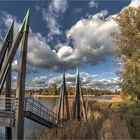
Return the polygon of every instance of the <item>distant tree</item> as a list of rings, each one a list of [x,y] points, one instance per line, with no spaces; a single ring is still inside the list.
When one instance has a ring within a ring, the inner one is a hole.
[[[68,86],[67,91],[69,95],[74,95],[75,89],[74,87],[69,87]]]
[[[51,88],[53,96],[54,95],[58,95],[57,84],[55,83],[51,83]]]
[[[115,40],[117,47],[116,54],[117,56],[122,62],[124,69],[121,74],[122,83],[121,86],[123,94],[128,95],[133,95],[133,97],[136,96],[139,98],[140,98],[140,7],[138,8],[129,7],[129,8],[124,9],[123,11],[119,13],[115,20],[117,23],[119,28],[119,32],[115,33],[114,34],[113,36]]]

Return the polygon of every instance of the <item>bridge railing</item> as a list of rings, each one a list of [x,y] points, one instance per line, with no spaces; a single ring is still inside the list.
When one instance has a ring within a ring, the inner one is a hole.
[[[54,112],[50,110],[39,102],[32,98],[33,97],[27,97],[29,98],[25,98],[25,104],[24,105],[25,111],[29,111],[36,114],[37,115],[46,120],[54,124],[57,124],[57,116]]]
[[[17,107],[17,99],[13,97],[0,97],[0,126],[7,127],[13,127],[15,124],[16,113]]]
[[[16,110],[17,106],[17,100],[19,99],[12,97],[0,97],[0,110],[14,111]]]

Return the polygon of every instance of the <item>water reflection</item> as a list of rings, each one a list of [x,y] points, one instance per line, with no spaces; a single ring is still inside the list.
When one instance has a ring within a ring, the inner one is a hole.
[[[37,135],[39,135],[44,128],[47,128],[45,127],[44,126],[37,123],[29,119],[25,118],[24,131],[25,129],[24,134],[24,138],[28,139],[26,138],[31,138],[34,133]],[[34,97],[34,99],[38,101],[45,106],[51,110],[53,110],[53,109],[58,103],[58,98],[46,98],[42,97],[44,98],[40,97]]]

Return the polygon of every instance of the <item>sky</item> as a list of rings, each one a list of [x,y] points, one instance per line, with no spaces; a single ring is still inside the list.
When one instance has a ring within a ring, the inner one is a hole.
[[[116,72],[122,69],[114,65],[114,61],[116,61],[115,52],[116,47],[112,38],[111,33],[119,31],[118,26],[114,19],[117,15],[120,12],[124,9],[130,7],[135,7],[137,8],[140,4],[139,0],[80,0],[50,0],[44,1],[0,1],[0,47],[11,23],[14,19],[14,37],[16,37],[22,21],[25,15],[27,10],[30,9],[30,28],[28,44],[27,64],[26,83],[26,89],[32,89],[47,88],[51,83],[55,83],[60,87],[62,76],[63,69],[66,73],[66,80],[68,86],[73,86],[75,83],[75,78],[76,68],[79,67],[81,78],[81,83],[83,87],[98,89],[108,89],[112,90],[119,89],[120,80],[118,76],[117,77]],[[20,49],[19,49],[14,59],[12,66],[12,87],[15,88],[16,84],[18,68],[19,53]]]

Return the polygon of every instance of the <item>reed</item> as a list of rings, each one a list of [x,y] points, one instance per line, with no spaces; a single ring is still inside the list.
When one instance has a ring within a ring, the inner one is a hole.
[[[77,120],[68,122],[63,124],[63,126],[56,129],[52,129],[48,130],[49,129],[44,130],[40,136],[35,136],[35,138],[40,139],[130,139],[130,137],[128,129],[124,120],[119,116],[117,114],[106,109],[103,104],[100,103],[100,104],[95,101],[88,101],[87,105],[88,119],[87,121],[79,121]],[[69,102],[72,103],[72,100]]]

